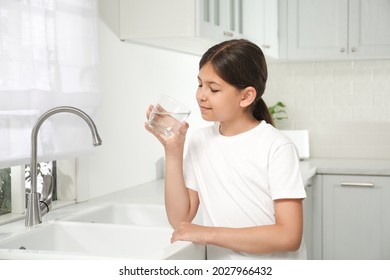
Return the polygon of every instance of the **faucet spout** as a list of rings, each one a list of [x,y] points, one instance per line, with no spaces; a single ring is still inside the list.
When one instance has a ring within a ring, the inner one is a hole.
[[[42,124],[46,119],[55,114],[60,113],[71,113],[76,115],[82,118],[88,125],[91,131],[92,137],[92,141],[94,146],[99,146],[103,143],[99,135],[95,124],[91,118],[86,113],[79,109],[74,107],[66,106],[61,106],[51,109],[43,114],[42,114],[35,124],[32,130],[31,137],[31,190],[26,211],[25,226],[29,227],[33,226],[42,222],[41,212],[40,210],[39,203],[40,195],[37,191],[37,138],[39,130]]]

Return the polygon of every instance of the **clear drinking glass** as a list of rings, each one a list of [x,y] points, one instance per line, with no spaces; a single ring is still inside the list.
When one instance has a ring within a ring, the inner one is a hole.
[[[182,122],[186,120],[189,116],[191,112],[190,109],[185,106],[171,97],[166,95],[162,95],[154,106],[151,112],[148,123],[150,127],[168,137],[172,135],[177,132],[180,127]]]

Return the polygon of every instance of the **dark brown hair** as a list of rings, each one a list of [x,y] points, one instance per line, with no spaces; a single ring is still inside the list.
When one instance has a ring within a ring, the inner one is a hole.
[[[207,63],[210,62],[217,73],[223,80],[239,89],[243,89],[249,86],[255,87],[257,94],[255,100],[251,105],[252,114],[254,118],[260,121],[264,120],[268,123],[273,124],[273,121],[267,106],[262,98],[265,88],[268,75],[266,61],[262,51],[256,44],[244,39],[232,39],[234,40],[225,41],[210,48],[202,57],[199,63],[199,70]]]

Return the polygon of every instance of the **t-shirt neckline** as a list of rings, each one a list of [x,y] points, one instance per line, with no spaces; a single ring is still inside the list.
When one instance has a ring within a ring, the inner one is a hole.
[[[251,135],[260,129],[265,125],[266,125],[266,122],[263,120],[257,125],[251,129],[247,131],[234,135],[230,136],[226,136],[220,133],[219,126],[221,125],[217,122],[215,123],[213,127],[213,131],[216,137],[225,141],[231,141],[247,137]]]

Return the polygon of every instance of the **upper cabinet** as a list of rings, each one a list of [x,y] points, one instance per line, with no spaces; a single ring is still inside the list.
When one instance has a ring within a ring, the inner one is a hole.
[[[365,0],[356,0],[352,1],[350,0],[349,5],[349,54],[353,56],[362,57],[390,57],[390,0],[377,0],[373,1]]]
[[[296,59],[339,59],[384,58],[390,58],[390,0],[289,0],[287,4],[287,58]]]
[[[120,39],[124,41],[132,41],[174,50],[189,53],[202,55],[210,46],[222,41],[234,38],[241,38],[243,26],[243,3],[247,0],[128,0],[99,0],[99,11],[101,19],[105,22]]]
[[[128,40],[183,52],[201,55],[210,47],[219,42],[234,38],[246,38],[258,44],[268,57],[280,59],[299,60],[323,60],[346,59],[390,58],[390,0],[99,0],[100,17],[117,35],[123,42]]]
[[[286,20],[286,8],[287,6],[286,1],[270,0],[246,0],[243,6],[243,13],[245,17],[243,21],[243,36],[248,39],[254,42],[261,47],[265,55],[275,58],[286,58],[287,55],[286,50],[287,29]]]
[[[243,36],[257,43],[269,58],[295,60],[328,60],[382,58],[390,58],[390,0],[247,0],[243,6],[243,13],[245,17],[243,21]]]
[[[208,38],[215,42],[219,42],[234,38],[241,38],[243,31],[243,2],[248,0],[202,0],[196,1],[196,5],[199,5],[200,10],[197,16],[199,24],[199,37]]]

